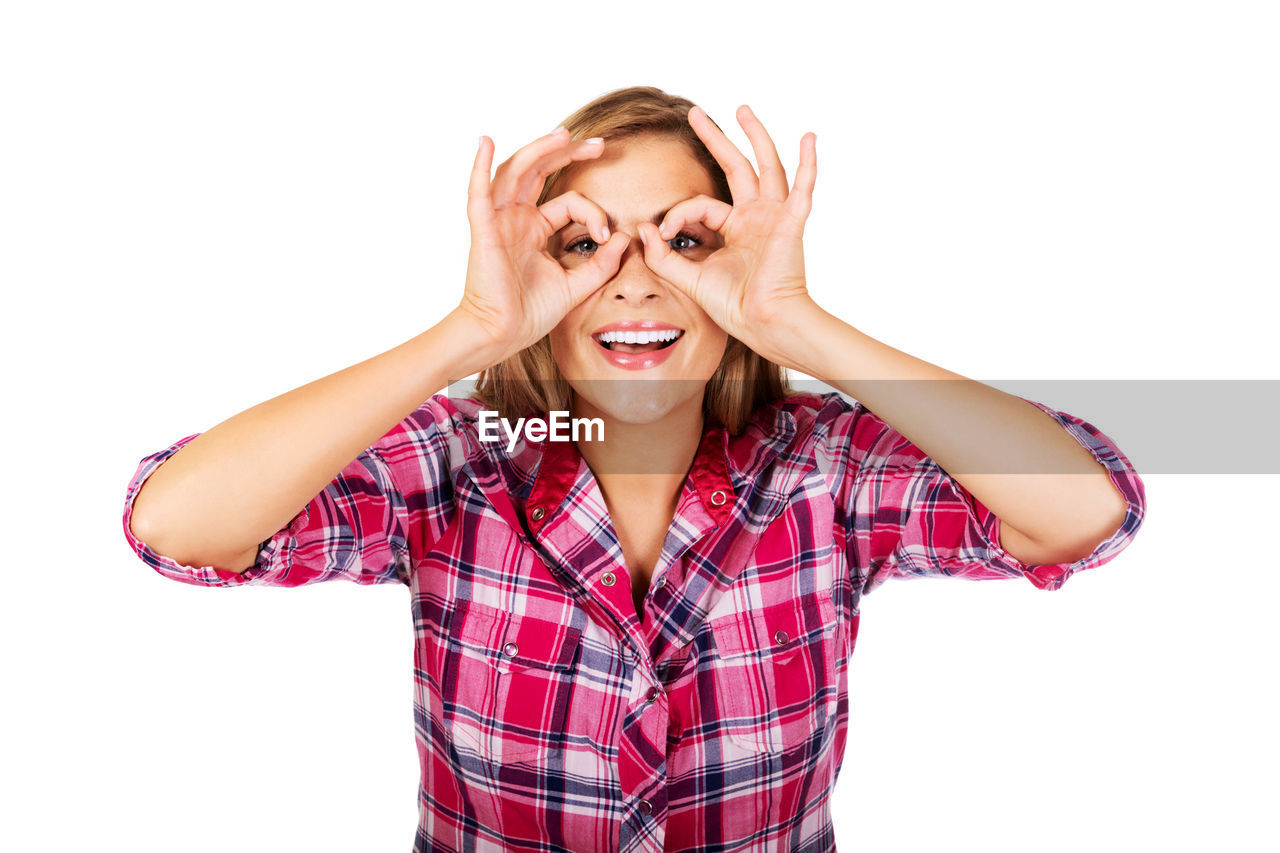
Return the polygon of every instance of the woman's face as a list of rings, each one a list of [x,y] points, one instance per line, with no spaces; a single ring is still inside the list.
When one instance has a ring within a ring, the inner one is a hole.
[[[699,194],[715,196],[716,190],[709,174],[682,142],[671,137],[646,137],[606,142],[600,157],[571,165],[553,187],[553,196],[574,190],[604,209],[611,231],[625,231],[631,238],[614,277],[567,314],[550,334],[551,349],[559,369],[576,393],[575,416],[602,416],[630,423],[653,423],[678,408],[700,407],[706,383],[715,372],[727,347],[728,336],[697,304],[650,269],[644,261],[636,224],[642,221],[660,224],[667,210],[679,202]],[[566,269],[584,263],[598,247],[583,224],[573,222],[550,238],[547,249]],[[724,244],[719,234],[699,223],[687,226],[667,244],[691,260],[699,263]],[[646,344],[627,344],[620,333],[612,342],[601,333],[616,329],[625,334],[629,325],[632,331],[656,330],[660,340]]]

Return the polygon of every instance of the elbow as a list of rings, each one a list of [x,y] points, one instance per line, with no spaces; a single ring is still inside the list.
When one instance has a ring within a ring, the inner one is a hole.
[[[127,524],[129,536],[133,539],[148,545],[153,544],[153,537],[157,535],[157,530],[151,515],[139,512],[135,502],[129,513],[128,524]]]
[[[1128,501],[1106,477],[1106,487],[1093,504],[1076,505],[1074,514],[1078,520],[1059,536],[1035,538],[1002,524],[1001,539],[1006,551],[1026,565],[1047,565],[1072,564],[1088,558],[1105,542],[1121,530],[1128,513]]]
[[[1097,522],[1089,529],[1091,546],[1088,552],[1077,559],[1082,559],[1090,554],[1106,541],[1115,535],[1121,530],[1128,515],[1129,507],[1127,499],[1111,481],[1107,476],[1104,496],[1099,499],[1096,514]]]

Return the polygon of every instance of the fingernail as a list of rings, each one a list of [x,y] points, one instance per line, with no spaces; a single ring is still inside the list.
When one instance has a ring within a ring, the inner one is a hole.
[[[607,242],[610,238],[610,232],[607,226],[604,226],[602,230],[602,235],[605,242]]]
[[[647,238],[643,226],[637,226],[637,231],[640,238],[645,248],[647,248]]]
[[[552,131],[550,135],[554,135],[566,130],[565,126],[561,125],[556,128]]]
[[[604,140],[602,137],[592,137],[582,141],[589,144],[603,144]]]

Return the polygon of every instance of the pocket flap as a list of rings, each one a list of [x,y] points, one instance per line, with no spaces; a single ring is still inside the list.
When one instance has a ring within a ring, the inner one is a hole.
[[[565,671],[571,667],[581,638],[581,629],[548,620],[525,616],[467,601],[460,601],[454,615],[455,625],[454,636],[464,647],[490,658],[493,663],[529,666]]]
[[[828,590],[817,595],[744,613],[736,613],[716,618],[710,622],[716,653],[723,658],[734,658],[754,653],[774,651],[781,652],[809,642],[817,635],[836,626],[834,603]]]

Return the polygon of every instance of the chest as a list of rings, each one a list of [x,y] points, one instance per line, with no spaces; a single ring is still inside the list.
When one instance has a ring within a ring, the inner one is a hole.
[[[656,641],[658,635],[687,642],[708,618],[789,600],[800,594],[833,586],[845,540],[836,543],[832,501],[818,472],[800,483],[759,475],[738,491],[731,513],[716,498],[722,482],[696,483],[696,471],[675,500],[667,500],[636,483],[620,482],[617,488],[592,488],[581,473],[574,483],[546,480],[556,488],[535,490],[526,497],[507,492],[511,513],[495,489],[482,489],[473,472],[455,478],[456,492],[448,495],[450,513],[441,513],[439,530],[411,524],[408,548],[415,558],[414,591],[424,602],[442,607],[459,599],[474,600],[511,613],[530,614],[562,624],[601,630],[602,637],[621,638],[620,621],[639,616],[631,641],[638,648]],[[427,542],[418,541],[414,529],[432,534]],[[653,589],[660,576],[665,585]]]
[[[634,607],[643,622],[643,603],[649,589],[654,570],[658,565],[673,518],[674,510],[658,501],[624,501],[610,507],[611,517],[630,579]]]

